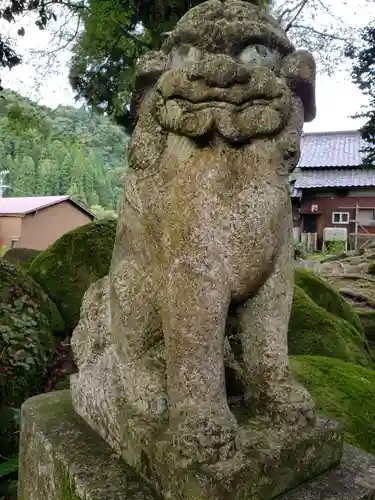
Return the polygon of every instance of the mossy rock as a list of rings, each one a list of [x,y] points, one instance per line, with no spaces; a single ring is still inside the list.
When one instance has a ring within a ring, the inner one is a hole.
[[[313,397],[318,413],[342,422],[345,427],[345,439],[347,443],[360,448],[375,455],[375,371],[337,359],[314,356],[297,356],[291,359],[291,363],[294,375],[301,383],[307,387]]]
[[[366,337],[370,342],[375,343],[375,310],[367,309],[361,309],[357,308],[357,312],[359,316],[363,326],[365,333]]]
[[[373,275],[374,277],[375,273],[375,262],[371,262],[368,266],[368,274]]]
[[[28,397],[39,392],[47,364],[55,345],[52,328],[53,305],[40,286],[13,265],[5,261],[0,261],[0,344],[1,360],[0,383],[0,408],[7,407],[17,407]]]
[[[305,269],[295,269],[295,284],[304,290],[307,294],[318,306],[323,307],[326,311],[347,321],[353,325],[358,331],[363,333],[363,327],[360,318],[354,309],[337,291],[332,285],[312,272]]]
[[[29,269],[29,273],[41,286],[58,307],[70,331],[74,329],[79,319],[81,303],[85,292],[91,284],[108,273],[113,249],[116,231],[116,220],[100,220],[85,225],[65,234],[47,249],[39,254],[33,261]]]
[[[311,355],[331,357],[337,358],[371,368],[375,365],[372,356],[363,333],[357,330],[353,324],[346,320],[333,314],[319,305],[299,286],[295,285],[292,310],[289,325],[288,340],[289,354],[294,355]]]
[[[24,267],[28,267],[31,263],[34,258],[40,253],[40,250],[31,249],[27,248],[11,248],[4,254],[3,258],[9,262],[15,264],[21,263]]]

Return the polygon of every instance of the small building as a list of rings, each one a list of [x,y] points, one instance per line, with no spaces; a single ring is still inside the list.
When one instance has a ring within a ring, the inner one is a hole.
[[[375,167],[368,166],[363,164],[364,155],[360,150],[365,146],[358,131],[346,131],[341,132],[309,133],[303,134],[301,141],[301,155],[299,163],[291,177],[291,190],[293,213],[294,236],[296,240],[315,242],[315,246],[320,247],[322,243],[324,228],[347,228],[349,248],[356,248],[375,236]]]
[[[73,200],[68,196],[43,196],[41,197],[18,197],[0,198],[0,246],[5,245],[9,248],[19,247],[43,250],[53,243],[65,233],[94,220],[96,216],[79,203]]]

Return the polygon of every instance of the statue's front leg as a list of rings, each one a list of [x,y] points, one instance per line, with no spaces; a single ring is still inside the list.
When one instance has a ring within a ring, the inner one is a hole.
[[[162,314],[167,366],[167,383],[169,402],[170,428],[175,443],[188,457],[201,462],[218,460],[227,458],[234,453],[237,425],[236,421],[229,409],[226,394],[224,368],[224,333],[230,298],[229,290],[224,270],[214,259],[210,262],[203,256],[189,255],[179,257],[165,272]]]
[[[264,415],[282,423],[305,426],[313,423],[315,419],[314,407],[311,397],[305,388],[298,384],[292,377],[289,364],[287,339],[289,318],[292,304],[294,277],[291,238],[288,237],[277,258],[273,271],[256,296],[245,303],[239,310],[239,321],[246,385],[246,398],[250,407],[255,413]]]

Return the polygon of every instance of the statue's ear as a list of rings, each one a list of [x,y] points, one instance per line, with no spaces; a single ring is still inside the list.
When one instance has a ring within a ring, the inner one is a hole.
[[[130,106],[130,112],[134,122],[136,122],[140,104],[147,90],[155,85],[160,76],[168,69],[169,63],[168,55],[161,51],[151,51],[142,56],[137,62],[136,69],[136,76]]]
[[[281,76],[285,78],[289,86],[301,99],[304,107],[304,122],[310,122],[315,118],[316,114],[315,86],[316,74],[316,66],[315,61],[311,53],[305,50],[298,50],[285,57],[283,60],[281,70]]]

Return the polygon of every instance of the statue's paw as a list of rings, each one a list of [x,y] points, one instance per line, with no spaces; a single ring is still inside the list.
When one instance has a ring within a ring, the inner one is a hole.
[[[314,425],[316,421],[316,415],[313,401],[308,391],[301,385],[293,380],[288,380],[277,386],[267,394],[267,399],[266,410],[272,419],[278,423],[301,428]]]
[[[156,370],[149,370],[141,367],[128,364],[126,367],[125,375],[123,377],[123,384],[126,402],[135,412],[146,417],[155,418],[159,418],[167,415],[168,411],[167,397],[165,391],[165,387],[163,374]]]
[[[238,425],[235,418],[229,409],[223,410],[221,407],[217,412],[213,409],[204,409],[194,408],[183,412],[174,423],[173,421],[170,429],[173,434],[174,443],[178,448],[181,454],[192,461],[202,463],[213,463],[231,458],[235,453],[237,448],[236,443],[238,436]]]

